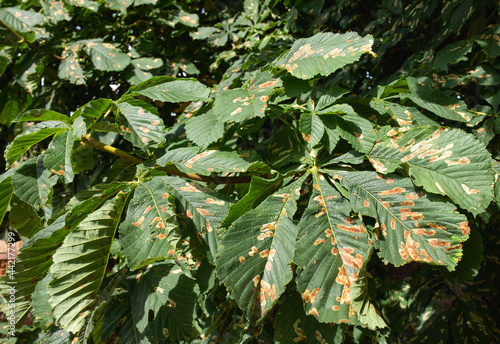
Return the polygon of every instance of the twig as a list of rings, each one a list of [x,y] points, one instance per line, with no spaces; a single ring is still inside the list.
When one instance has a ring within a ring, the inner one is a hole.
[[[180,171],[174,166],[171,165],[160,168],[164,171],[170,174],[201,182],[220,184],[228,184],[251,183],[251,176],[227,177],[213,177],[194,174],[188,174]],[[82,141],[93,147],[115,155],[138,164],[144,162],[145,160],[141,158],[119,149],[105,144],[92,138],[87,134],[83,137]]]

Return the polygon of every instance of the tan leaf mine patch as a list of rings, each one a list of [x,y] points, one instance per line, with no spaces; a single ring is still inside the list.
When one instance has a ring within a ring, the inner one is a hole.
[[[190,159],[185,163],[183,164],[188,168],[192,168],[192,165],[198,160],[205,157],[210,155],[216,152],[216,150],[210,150],[201,153],[195,156]],[[181,189],[182,191],[182,188]]]
[[[387,169],[381,162],[370,157],[369,156],[369,161],[371,162],[373,166],[376,170],[376,171],[380,173],[384,173]]]
[[[397,187],[389,190],[383,191],[376,193],[379,195],[391,195],[403,193],[406,189],[401,187]]]
[[[142,224],[145,219],[144,215],[143,217],[142,215],[138,220],[137,222],[133,223],[132,224],[137,227],[138,227]]]
[[[462,183],[461,186],[466,193],[470,195],[471,194],[475,194],[479,193],[479,191],[475,189],[471,189],[466,185]]]
[[[207,198],[205,201],[205,203],[210,204],[224,205],[226,203],[223,201],[219,200],[215,200],[211,198]]]
[[[303,341],[307,341],[307,337],[304,334],[304,330],[303,330],[299,327],[300,319],[297,319],[294,323],[293,328],[294,326],[294,332],[296,333],[297,337],[292,340],[297,343]]]
[[[446,192],[445,191],[437,181],[435,184],[435,185],[442,194],[446,195]]]
[[[314,288],[311,292],[308,288],[302,295],[302,297],[305,303],[309,303],[309,301],[312,305],[314,303],[317,296],[320,290],[319,286],[318,288]]]

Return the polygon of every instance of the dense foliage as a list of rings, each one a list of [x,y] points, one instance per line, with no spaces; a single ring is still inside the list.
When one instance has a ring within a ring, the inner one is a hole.
[[[500,313],[497,307],[499,279],[498,235],[500,194],[499,113],[500,96],[498,7],[494,1],[399,0],[375,2],[357,1],[246,1],[66,0],[3,0],[0,12],[0,127],[6,170],[0,177],[0,213],[5,239],[8,231],[26,243],[3,279],[3,312],[15,320],[16,331],[6,325],[2,330],[8,343],[354,343],[379,342],[431,343],[500,343]],[[14,316],[7,300],[12,282],[16,283]]]

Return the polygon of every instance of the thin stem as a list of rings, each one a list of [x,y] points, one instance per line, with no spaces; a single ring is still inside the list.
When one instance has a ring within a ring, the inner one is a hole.
[[[229,177],[212,177],[195,174],[189,174],[182,172],[172,165],[171,165],[160,168],[164,171],[170,174],[201,182],[220,184],[226,184],[249,183],[251,182],[251,176]],[[120,157],[138,164],[142,163],[146,160],[119,149],[105,144],[92,138],[87,133],[81,140],[90,146]]]

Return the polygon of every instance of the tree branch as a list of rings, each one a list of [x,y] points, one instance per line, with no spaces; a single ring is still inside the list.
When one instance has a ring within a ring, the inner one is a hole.
[[[29,47],[38,51],[41,51],[41,48],[26,40],[25,37],[24,37],[17,32],[11,28],[5,23],[1,20],[0,19],[0,23],[4,26],[21,41],[26,43]],[[52,59],[53,58],[61,61],[65,59],[64,58],[60,56],[53,54],[51,54]]]
[[[188,174],[179,170],[174,166],[171,165],[160,168],[164,171],[170,174],[193,180],[209,183],[222,184],[228,184],[251,183],[251,176],[229,177],[212,177],[195,174]],[[105,144],[92,138],[87,133],[81,140],[90,146],[120,157],[138,164],[144,162],[145,160],[141,158],[119,149]]]

